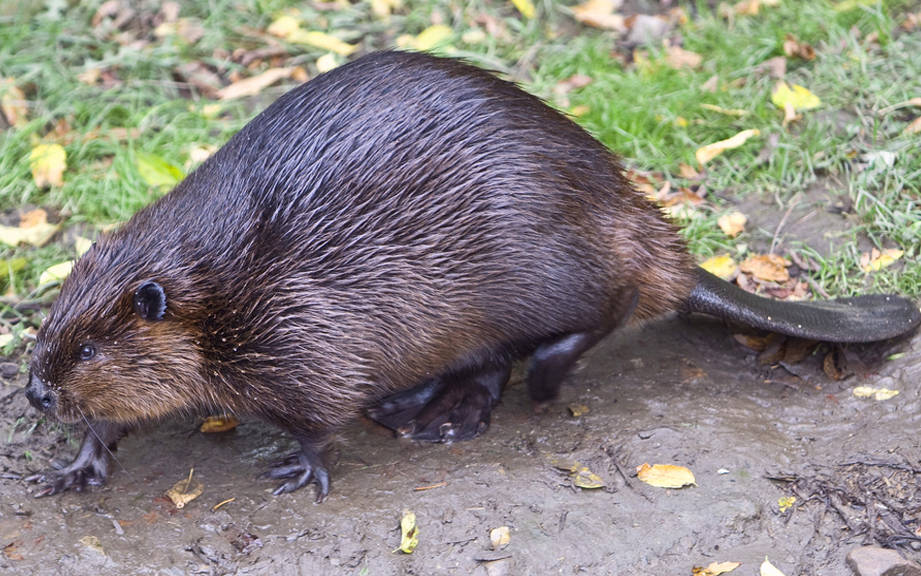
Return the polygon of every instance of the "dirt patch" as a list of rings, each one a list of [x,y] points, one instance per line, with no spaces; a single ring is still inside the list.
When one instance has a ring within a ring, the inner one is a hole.
[[[787,574],[848,574],[844,558],[849,549],[884,533],[880,524],[859,521],[860,503],[839,497],[841,515],[819,498],[817,478],[835,478],[834,487],[875,486],[876,504],[911,503],[921,454],[916,438],[921,409],[921,336],[884,347],[850,349],[857,358],[895,352],[905,353],[880,364],[855,362],[856,375],[841,383],[827,379],[816,364],[805,363],[795,376],[783,368],[764,367],[718,323],[674,318],[629,330],[605,341],[585,359],[558,401],[541,414],[534,411],[519,380],[511,383],[485,437],[454,445],[428,445],[397,441],[374,424],[362,421],[343,433],[333,470],[333,492],[324,504],[314,505],[312,489],[278,497],[258,474],[292,447],[285,435],[259,423],[247,422],[227,435],[200,435],[192,422],[175,421],[129,436],[119,446],[117,469],[106,488],[36,500],[20,477],[48,465],[51,456],[70,456],[74,449],[63,430],[37,421],[21,393],[22,375],[4,380],[0,421],[0,571],[43,574],[129,573],[184,574],[269,573],[424,574],[651,573],[690,574],[693,567],[719,560],[743,561],[740,574],[753,574],[766,555]],[[698,485],[680,490],[655,489],[638,481],[632,473],[643,462],[681,464],[694,470]],[[606,489],[578,490],[550,461],[560,458],[578,460],[604,479]],[[194,467],[205,494],[180,511],[162,496],[165,491]],[[398,554],[399,520],[404,508],[416,512],[421,542],[413,555]],[[901,390],[897,397],[883,402],[854,398],[849,390],[860,383]],[[505,525],[511,528],[511,543],[497,553],[489,547],[489,529]],[[917,529],[918,517],[905,506],[894,514],[905,530]],[[779,512],[778,497],[798,495],[792,511]],[[568,405],[585,404],[589,411],[576,419]],[[909,540],[889,542],[915,556]],[[865,464],[861,470],[855,462],[902,464],[905,469]]]

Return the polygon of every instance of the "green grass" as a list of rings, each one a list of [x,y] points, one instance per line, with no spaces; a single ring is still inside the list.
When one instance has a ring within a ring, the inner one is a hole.
[[[674,70],[665,64],[661,45],[647,46],[648,63],[628,66],[611,54],[617,47],[611,34],[576,24],[563,5],[548,1],[538,3],[538,19],[524,21],[508,2],[408,1],[386,22],[372,16],[368,3],[349,4],[336,11],[318,11],[309,4],[287,0],[218,0],[184,5],[180,16],[200,19],[205,34],[193,45],[176,36],[150,40],[149,28],[140,28],[136,37],[150,42],[136,47],[103,24],[94,28],[90,23],[101,2],[0,2],[0,76],[14,79],[30,101],[28,125],[0,133],[0,211],[12,216],[21,207],[45,206],[67,228],[78,225],[87,234],[123,220],[164,192],[146,185],[137,168],[137,152],[150,153],[188,170],[190,150],[199,145],[220,146],[257,111],[292,85],[272,86],[256,99],[221,104],[216,116],[205,106],[213,102],[177,79],[176,69],[185,63],[200,61],[221,78],[258,73],[270,63],[248,70],[227,56],[237,49],[250,50],[266,46],[259,34],[279,14],[293,11],[313,28],[329,31],[368,50],[391,47],[400,34],[415,34],[437,21],[456,30],[450,46],[440,51],[463,56],[522,82],[529,90],[553,102],[555,84],[577,73],[590,75],[594,82],[568,95],[570,105],[589,107],[578,121],[636,168],[661,174],[675,186],[687,185],[677,176],[679,163],[693,164],[696,148],[749,128],[759,128],[761,136],[709,163],[704,180],[710,201],[695,219],[683,223],[692,249],[701,258],[726,251],[738,256],[765,240],[754,230],[730,240],[717,228],[716,219],[729,206],[722,198],[775,197],[778,212],[813,185],[829,186],[849,198],[856,213],[853,226],[837,238],[839,252],[822,260],[811,247],[790,245],[812,256],[822,265],[813,277],[831,294],[848,294],[873,287],[921,296],[921,153],[921,135],[902,135],[903,126],[921,111],[908,109],[881,114],[883,108],[921,94],[921,31],[899,31],[900,14],[910,2],[887,2],[838,13],[831,3],[786,0],[754,17],[735,17],[731,24],[704,4],[686,7],[691,19],[679,29],[684,47],[705,57],[699,70]],[[822,98],[823,105],[788,127],[782,126],[782,113],[769,100],[775,80],[759,69],[765,60],[782,54],[782,43],[789,32],[815,47],[818,57],[812,62],[789,60],[786,80],[804,85]],[[68,168],[62,188],[37,189],[31,180],[28,151],[62,121],[69,127]],[[42,269],[73,256],[73,246],[66,240],[41,248],[0,248],[0,259],[26,257],[28,265],[10,279],[0,279],[0,288],[11,294],[6,304],[34,293]],[[867,276],[858,268],[859,255],[868,246],[903,248],[905,256],[896,266]],[[294,45],[281,65],[304,66],[312,76],[321,50]],[[77,77],[91,68],[114,69],[119,81],[113,86],[85,85]],[[463,35],[482,26],[475,21],[483,13],[503,28],[500,34]],[[746,110],[740,119],[702,109],[701,103]],[[778,145],[765,163],[754,162],[769,137],[776,136]],[[701,88],[714,74],[719,78],[716,93]],[[156,12],[160,3],[142,2],[137,10]],[[892,166],[881,165],[882,152],[896,155]],[[123,129],[136,132],[126,139],[107,136]],[[875,44],[863,41],[871,32],[880,38]]]

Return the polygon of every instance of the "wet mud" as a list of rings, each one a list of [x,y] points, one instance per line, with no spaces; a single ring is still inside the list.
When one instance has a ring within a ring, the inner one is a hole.
[[[919,520],[911,506],[921,464],[918,433],[921,416],[921,335],[895,343],[846,349],[850,378],[835,382],[822,371],[822,353],[794,366],[765,366],[719,322],[674,317],[623,331],[604,341],[582,361],[557,402],[539,411],[530,403],[520,379],[512,380],[485,436],[449,446],[401,441],[367,420],[342,432],[332,457],[333,490],[325,503],[315,505],[313,488],[275,497],[274,484],[258,475],[293,447],[288,437],[264,424],[245,420],[233,433],[201,435],[195,421],[172,421],[146,428],[122,441],[108,486],[38,500],[22,477],[73,455],[81,432],[38,421],[20,390],[25,376],[5,371],[0,400],[0,574],[484,574],[687,574],[714,561],[742,561],[735,574],[755,575],[765,555],[786,574],[849,574],[844,555],[855,545],[887,537],[886,522],[903,524],[903,536],[889,541],[907,556],[918,555],[909,535]],[[654,488],[635,478],[635,468],[644,462],[685,465],[696,474],[697,485],[677,490]],[[163,493],[193,468],[204,494],[179,511]],[[553,466],[561,460],[578,461],[602,477],[607,487],[591,491],[574,487],[566,473]],[[416,513],[420,543],[411,556],[397,551],[402,510]],[[901,394],[886,401],[857,398],[850,392],[858,384],[896,389]],[[490,548],[490,529],[508,525],[511,541],[502,551]],[[870,485],[886,488],[864,504],[848,496]],[[777,499],[795,494],[798,500],[792,509],[781,514]],[[574,417],[570,405],[585,405],[588,412]]]

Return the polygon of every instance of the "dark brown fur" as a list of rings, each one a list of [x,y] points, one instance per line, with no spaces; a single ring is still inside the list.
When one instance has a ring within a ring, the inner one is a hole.
[[[365,57],[292,90],[263,112],[169,194],[141,211],[117,231],[104,236],[77,262],[40,332],[32,363],[34,387],[48,393],[62,419],[82,417],[111,431],[83,448],[94,455],[77,461],[65,473],[97,476],[99,445],[114,444],[126,426],[178,412],[228,412],[257,415],[292,432],[305,446],[299,486],[323,465],[317,457],[326,436],[387,395],[450,375],[469,374],[501,385],[510,359],[537,351],[557,375],[534,396],[551,395],[571,360],[627,317],[648,318],[676,308],[687,300],[697,276],[676,229],[626,180],[614,155],[571,121],[509,83],[460,62],[407,53],[381,53]],[[149,280],[161,285],[167,298],[163,320],[145,320],[131,306],[136,289]],[[83,485],[84,477],[59,478],[50,491]],[[79,360],[80,348],[89,343],[97,353],[88,360]],[[293,468],[282,466],[276,477],[294,476]],[[576,334],[576,344],[558,339]]]

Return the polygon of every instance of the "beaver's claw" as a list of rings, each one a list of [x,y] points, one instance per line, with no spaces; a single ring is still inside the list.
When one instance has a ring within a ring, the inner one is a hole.
[[[275,479],[289,479],[274,490],[272,494],[277,495],[295,491],[312,481],[317,484],[317,502],[322,502],[327,496],[329,492],[329,474],[320,456],[311,452],[301,450],[276,463],[271,469],[264,473],[263,477]]]

